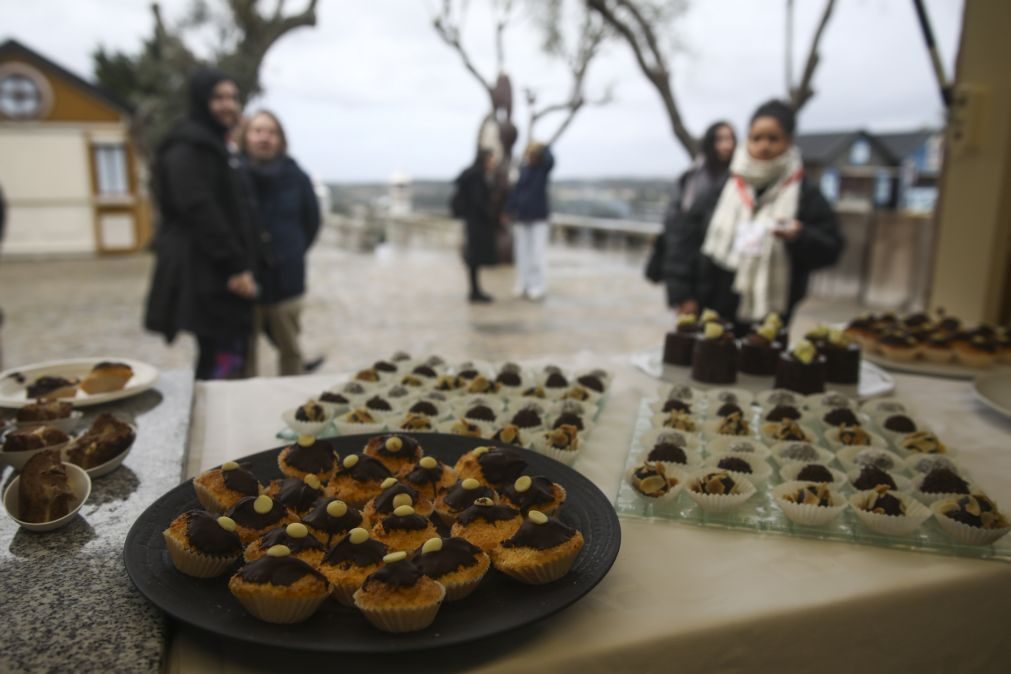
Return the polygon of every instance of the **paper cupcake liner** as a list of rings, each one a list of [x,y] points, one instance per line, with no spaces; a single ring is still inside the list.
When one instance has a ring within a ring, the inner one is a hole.
[[[745,458],[759,458],[766,461],[771,455],[771,451],[764,443],[752,437],[744,438],[740,438],[732,436],[719,436],[712,438],[708,438],[705,443],[706,451],[709,455],[732,455],[741,456]],[[749,452],[744,452],[732,451],[732,447],[741,442],[746,442],[752,447],[753,451]]]
[[[719,418],[711,418],[702,422],[701,427],[703,440],[708,440],[723,437],[746,439],[755,437],[755,425],[751,419],[747,419],[748,423],[748,432],[740,435],[720,432],[719,427],[723,423],[723,419]]]
[[[444,585],[445,591],[445,601],[452,602],[460,600],[470,595],[481,583],[486,573],[474,579],[466,581],[459,581],[452,583],[445,583],[437,581]]]
[[[350,607],[354,606],[354,595],[360,587],[360,586],[353,587],[335,583],[331,583],[331,596],[339,603],[344,606]]]
[[[726,452],[728,453],[711,454],[705,463],[705,467],[715,470],[726,470],[735,476],[743,477],[756,485],[765,483],[772,476],[772,468],[766,461],[759,457],[745,454]],[[739,458],[748,462],[752,469],[752,473],[745,473],[717,467],[718,462],[722,459],[728,457]]]
[[[690,448],[683,448],[686,458],[686,463],[680,463],[672,461],[657,461],[648,458],[653,446],[645,447],[641,457],[641,461],[653,463],[659,462],[663,464],[667,467],[682,471],[686,470],[696,470],[703,464],[703,460],[699,452]]]
[[[480,437],[486,439],[490,438],[496,427],[490,423],[467,419],[466,422],[472,424],[480,429],[481,433]],[[440,422],[436,425],[437,432],[453,435],[462,435],[453,431],[452,427],[459,419],[453,419]]]
[[[882,469],[891,473],[902,472],[905,468],[905,463],[902,457],[891,451],[880,447],[866,446],[849,446],[838,450],[836,457],[843,466],[848,470],[854,469],[858,470],[863,466],[856,461],[857,455],[866,450],[871,450],[877,453],[882,453],[888,457],[894,465],[891,467],[882,467]]]
[[[368,621],[376,628],[386,632],[401,633],[416,631],[426,628],[434,621],[446,593],[445,588],[439,583],[442,593],[439,600],[432,604],[423,606],[381,609],[377,608],[366,609],[360,606],[357,600],[357,595],[361,590],[355,593],[354,603]]]
[[[223,513],[227,508],[223,507],[218,501],[214,493],[202,484],[194,480],[193,487],[199,502],[204,509],[217,514]]]
[[[735,476],[735,480],[740,486],[742,490],[739,494],[720,495],[699,493],[693,490],[692,486],[703,473],[697,473],[686,479],[685,493],[704,511],[716,514],[731,511],[741,506],[755,494],[756,490],[751,481],[743,477]]]
[[[705,397],[710,408],[717,408],[725,402],[720,400],[720,396],[726,393],[732,393],[736,398],[736,402],[743,410],[748,411],[750,406],[754,399],[754,394],[747,390],[742,388],[720,386],[716,388],[712,388],[705,392]]]
[[[808,425],[801,425],[800,427],[808,437],[806,440],[780,440],[774,435],[780,427],[779,422],[770,422],[762,421],[759,425],[760,436],[765,443],[770,444],[774,444],[782,442],[806,442],[810,444],[819,444],[819,435],[815,429]]]
[[[932,503],[930,509],[943,532],[958,543],[969,545],[990,545],[1011,532],[1011,527],[988,529],[980,527],[974,527],[954,520],[944,515],[940,511],[941,501]]]
[[[885,471],[894,480],[896,487],[891,491],[909,493],[913,489],[911,480],[893,471]],[[861,467],[849,468],[847,473],[848,483],[852,489],[860,491],[853,483],[859,476],[861,472]]]
[[[839,428],[829,428],[824,434],[825,440],[829,447],[835,451],[840,451],[852,447],[856,447],[865,448],[870,447],[880,449],[889,449],[889,444],[887,440],[880,435],[871,431],[867,431],[870,437],[870,443],[861,445],[849,445],[841,443],[838,438],[839,432]]]
[[[673,477],[677,479],[676,484],[670,487],[667,493],[657,497],[652,497],[642,493],[633,486],[633,475],[638,466],[630,469],[626,474],[625,479],[632,488],[633,493],[640,498],[646,503],[662,503],[673,502],[678,496],[684,488],[686,481],[685,467],[678,464],[674,464],[667,462],[657,462],[664,466],[668,478]]]
[[[913,486],[912,493],[916,498],[926,505],[931,506],[935,503],[948,499],[965,497],[976,491],[970,482],[969,493],[965,494],[949,493],[927,493],[920,490],[919,486],[920,480],[918,479],[913,481]]]
[[[295,418],[296,409],[285,411],[282,415],[282,419],[287,426],[296,434],[318,436],[324,432],[331,423],[332,418],[319,422],[300,421]]]
[[[562,450],[547,446],[543,443],[538,444],[535,439],[534,450],[543,455],[547,456],[568,466],[572,466],[582,452],[582,442],[580,442],[580,447],[576,450]]]
[[[319,404],[324,409],[328,416],[332,419],[340,415],[345,413],[351,409],[351,405],[347,403],[338,403],[322,401],[318,399],[314,401]]]
[[[799,409],[804,407],[806,400],[806,396],[784,389],[769,389],[758,393],[755,399],[761,407],[770,409],[777,404],[785,404],[797,407]],[[786,395],[792,396],[792,401],[788,402],[771,403],[770,398],[777,396],[784,396]]]
[[[853,495],[849,501],[854,512],[864,525],[873,531],[886,535],[895,536],[904,536],[919,528],[931,515],[931,511],[925,506],[915,499],[893,491],[889,493],[902,501],[906,509],[906,515],[891,515],[869,512],[863,508],[869,496],[876,494],[875,490],[866,490]]]
[[[810,444],[816,451],[818,456],[814,459],[797,459],[782,455],[790,446],[797,443],[797,441],[788,441],[774,444],[771,448],[771,457],[776,466],[781,467],[799,461],[807,463],[816,463],[831,464],[835,457],[831,452],[816,443],[799,443],[802,444]]]
[[[694,423],[694,430],[685,430],[664,425],[664,421],[671,416],[668,414],[661,414],[653,415],[650,420],[651,427],[656,430],[676,430],[686,434],[692,435],[697,437],[701,435],[704,426],[704,422],[700,414],[689,415]]]
[[[909,415],[911,411],[908,405],[902,401],[892,397],[886,398],[878,398],[866,401],[861,405],[861,410],[869,414],[873,417],[883,415],[887,416],[897,414],[904,414]]]
[[[823,526],[833,520],[850,505],[837,491],[829,489],[832,501],[835,505],[825,507],[792,503],[782,497],[791,491],[798,490],[804,486],[817,483],[793,481],[784,483],[773,489],[773,499],[787,517],[795,523],[805,526]]]
[[[379,421],[367,424],[350,422],[339,420],[333,422],[333,423],[339,435],[351,435],[377,433],[383,430],[386,426],[386,421]]]
[[[656,429],[654,428],[647,431],[640,436],[639,442],[647,454],[656,445],[661,434],[666,432],[679,434],[685,441],[685,447],[686,453],[690,450],[697,455],[701,455],[701,445],[698,434],[681,431],[674,429]]]
[[[197,551],[186,549],[173,537],[163,534],[167,550],[175,568],[186,575],[199,578],[210,578],[219,576],[226,572],[240,557],[241,553],[226,557],[217,557],[206,555]]]
[[[569,571],[581,551],[581,547],[573,550],[569,555],[547,562],[531,566],[506,568],[499,566],[495,566],[499,571],[522,583],[532,585],[541,585],[553,582],[565,576]]]
[[[329,595],[303,598],[263,596],[255,593],[255,595],[236,595],[236,597],[246,610],[255,617],[266,622],[278,624],[290,624],[302,622],[312,616],[323,602]]]
[[[451,413],[456,416],[461,416],[469,409],[474,406],[481,404],[486,405],[492,409],[497,415],[501,415],[507,408],[507,402],[505,398],[499,394],[489,393],[487,394],[468,394],[458,398],[447,401],[447,405]]]

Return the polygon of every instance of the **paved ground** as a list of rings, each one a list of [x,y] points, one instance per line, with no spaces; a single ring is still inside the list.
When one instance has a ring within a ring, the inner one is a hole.
[[[658,347],[671,320],[660,288],[642,280],[640,260],[618,253],[572,248],[552,248],[549,258],[552,288],[547,299],[539,304],[510,298],[512,269],[501,268],[484,271],[485,286],[499,300],[490,305],[472,306],[465,301],[465,271],[456,253],[448,250],[408,250],[383,247],[373,254],[349,253],[322,242],[310,255],[308,296],[304,319],[304,345],[307,353],[326,355],[325,371],[343,371],[402,349],[416,354],[431,353],[489,359],[524,358],[584,349],[602,353],[619,353]],[[50,359],[83,356],[111,355],[141,359],[162,368],[192,367],[194,343],[185,335],[170,346],[141,327],[142,308],[153,261],[146,254],[126,257],[36,261],[4,260],[0,265],[0,303],[7,316],[2,336],[4,368]],[[818,317],[842,319],[851,314],[854,308],[836,304],[819,304],[807,307],[798,322],[808,324]],[[260,374],[277,374],[276,363],[269,345],[262,343]]]

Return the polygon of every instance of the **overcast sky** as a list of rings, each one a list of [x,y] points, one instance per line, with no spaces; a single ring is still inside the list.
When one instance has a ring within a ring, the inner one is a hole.
[[[453,175],[472,157],[477,125],[487,106],[485,94],[430,26],[437,0],[320,0],[318,26],[290,33],[269,53],[261,76],[267,92],[259,103],[276,111],[287,127],[292,154],[318,179],[343,181],[385,180],[397,169],[416,177],[444,178]],[[815,79],[816,96],[800,116],[801,131],[840,130],[864,127],[876,130],[909,130],[942,123],[942,107],[912,6],[908,0],[840,0],[822,43],[822,62]],[[784,92],[784,0],[695,0],[675,28],[682,47],[674,59],[675,90],[689,128],[698,135],[714,118],[729,118],[740,130],[757,103]],[[657,93],[642,77],[626,45],[616,41],[590,66],[590,94],[614,84],[615,101],[607,107],[585,109],[559,143],[556,177],[669,176],[685,167],[688,158],[674,140]],[[0,40],[13,37],[88,79],[92,75],[90,53],[98,44],[134,52],[151,29],[149,3],[142,0],[0,0]],[[508,31],[506,63],[520,100],[523,87],[535,87],[546,101],[565,94],[567,79],[563,69],[539,51],[536,27],[522,18]],[[494,54],[488,0],[471,0],[463,42],[488,79],[494,74]],[[949,78],[953,75],[963,0],[926,0]],[[798,72],[824,0],[796,0],[795,68]],[[162,0],[163,12],[171,23],[183,14],[190,0]],[[518,120],[526,121],[525,105],[519,104]],[[192,45],[198,52],[207,48],[198,38]],[[554,124],[549,119],[540,130],[546,134]]]

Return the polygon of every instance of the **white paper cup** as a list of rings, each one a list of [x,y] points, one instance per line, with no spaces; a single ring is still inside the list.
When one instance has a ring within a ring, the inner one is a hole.
[[[706,397],[703,391],[685,384],[677,384],[672,386],[660,386],[657,392],[658,396],[661,400],[666,400],[674,398],[695,406],[696,405],[705,406]]]
[[[772,466],[760,457],[737,453],[729,452],[727,453],[712,455],[705,461],[704,465],[714,470],[726,470],[736,476],[742,476],[749,480],[756,485],[764,484],[770,477],[772,473]],[[751,472],[739,472],[726,468],[722,468],[718,466],[720,460],[726,458],[731,458],[740,459],[746,462],[751,468]]]
[[[760,437],[768,444],[775,444],[781,442],[805,442],[815,444],[818,442],[818,434],[812,427],[801,424],[797,424],[807,437],[803,440],[781,440],[775,436],[781,427],[781,422],[763,422],[759,425]]]
[[[1009,533],[1010,527],[988,529],[980,527],[974,527],[954,520],[942,514],[941,510],[945,504],[946,499],[940,499],[931,504],[930,509],[943,532],[958,543],[969,545],[990,545]]]
[[[881,415],[902,414],[910,414],[909,406],[896,398],[890,397],[888,398],[878,398],[869,400],[863,403],[861,409],[873,417]]]
[[[866,452],[880,458],[873,463],[889,473],[901,472],[904,468],[905,464],[902,458],[893,452],[880,447],[858,446],[850,446],[840,449],[835,456],[847,470],[858,469],[866,464],[860,462],[861,453]]]
[[[965,475],[960,473],[960,477],[968,484],[968,493],[953,493],[925,492],[921,490],[922,483],[926,475],[918,475],[912,479],[912,494],[922,502],[928,505],[948,499],[956,499],[982,491]]]
[[[705,449],[708,454],[713,455],[728,454],[759,458],[765,460],[771,457],[771,451],[766,445],[752,437],[744,438],[729,436],[719,436],[705,439]],[[744,450],[741,445],[751,447],[750,451]]]
[[[536,452],[554,459],[568,466],[572,466],[583,450],[584,444],[583,439],[577,433],[577,444],[575,449],[559,449],[551,446],[548,441],[546,432],[532,438],[531,447]]]
[[[703,421],[701,427],[704,439],[710,439],[720,437],[743,438],[750,438],[755,437],[755,426],[751,419],[745,419],[747,423],[746,427],[741,434],[731,434],[721,432],[720,427],[725,420],[721,418],[713,418]]]
[[[376,433],[382,430],[386,427],[386,420],[376,415],[372,415],[375,420],[373,423],[359,423],[347,420],[347,415],[335,419],[333,423],[339,435],[350,435],[370,433]]]
[[[868,443],[860,445],[848,445],[841,442],[839,438],[840,428],[831,428],[825,431],[825,439],[828,446],[838,452],[850,447],[874,447],[882,449],[888,449],[889,445],[888,441],[878,434],[868,430],[864,429],[868,434],[870,439]]]
[[[886,535],[899,536],[907,535],[916,529],[931,516],[931,511],[921,503],[907,494],[891,490],[888,491],[905,505],[906,514],[899,516],[874,513],[865,509],[877,494],[876,490],[865,490],[852,495],[849,500],[853,510],[862,523],[873,531]]]
[[[849,504],[837,491],[829,489],[831,505],[826,507],[794,503],[786,500],[784,497],[805,487],[816,483],[809,482],[791,481],[779,485],[772,490],[773,499],[787,517],[795,523],[805,526],[823,526],[835,519]]]
[[[701,455],[701,446],[697,435],[672,429],[650,429],[641,435],[639,441],[640,445],[644,448],[647,453],[657,444],[661,436],[665,434],[672,434],[680,437],[684,442],[684,448],[686,452],[690,451],[697,455]]]
[[[666,493],[660,496],[650,496],[641,492],[635,487],[633,476],[640,466],[636,466],[629,470],[626,476],[628,483],[632,486],[633,492],[647,503],[665,503],[674,502],[683,489],[685,482],[685,475],[683,471],[678,468],[665,463],[664,467],[670,488]],[[670,484],[673,478],[674,484]]]
[[[756,489],[750,480],[736,474],[732,476],[741,493],[736,493],[720,495],[714,494],[704,494],[694,490],[699,480],[705,475],[712,471],[703,470],[692,474],[686,481],[685,492],[703,511],[716,514],[732,511],[740,507],[756,493]]]
[[[884,471],[890,476],[895,483],[895,487],[891,491],[908,492],[912,490],[912,483],[908,478],[891,471]],[[850,487],[859,491],[866,491],[866,489],[862,490],[855,486],[854,481],[859,478],[862,470],[858,466],[847,470],[848,483]]]
[[[719,387],[707,391],[705,395],[708,406],[714,409],[719,407],[726,402],[733,402],[740,406],[743,410],[747,411],[754,399],[754,394],[746,389],[731,387]],[[733,399],[729,398],[733,395]]]
[[[669,414],[658,414],[651,417],[651,424],[654,429],[662,429],[669,428],[675,430],[681,430],[681,432],[698,434],[702,432],[703,426],[703,422],[698,416],[690,415],[691,423],[693,427],[689,430],[676,428],[664,424],[672,416]]]
[[[298,408],[294,408],[282,412],[282,419],[288,428],[298,435],[307,435],[318,436],[326,430],[330,425],[333,418],[328,416],[324,421],[314,422],[302,421],[295,418]]]
[[[914,453],[906,457],[903,461],[906,470],[915,475],[920,475],[925,474],[935,467],[945,467],[961,474],[965,473],[948,455]]]
[[[826,449],[813,443],[791,442],[774,443],[771,448],[771,455],[773,460],[777,466],[783,466],[790,463],[799,461],[809,463],[816,463],[831,464],[834,459],[834,455]],[[802,454],[794,450],[794,445],[801,445],[810,446],[814,451],[814,456]]]
[[[452,428],[460,420],[455,418],[439,422],[436,426],[439,433],[454,435],[464,435],[468,437],[478,437],[486,439],[491,437],[495,427],[492,425],[473,420],[466,420],[466,422],[475,426],[480,433],[480,436],[473,436],[462,433],[457,429]]]
[[[829,391],[825,392],[807,395],[805,399],[805,404],[807,408],[815,412],[822,409],[830,409],[840,407],[847,407],[854,410],[857,410],[857,405],[852,398],[836,391]]]
[[[769,409],[778,405],[789,405],[801,409],[805,406],[806,400],[806,396],[784,389],[770,389],[757,393],[756,400],[761,407]]]

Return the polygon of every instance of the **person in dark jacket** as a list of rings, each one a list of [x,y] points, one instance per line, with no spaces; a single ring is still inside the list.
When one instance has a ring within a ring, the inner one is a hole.
[[[455,179],[456,190],[451,203],[451,209],[454,217],[464,220],[465,226],[464,258],[469,270],[470,288],[469,301],[473,303],[487,303],[493,301],[492,297],[484,292],[480,286],[479,273],[480,266],[496,265],[497,260],[495,235],[497,222],[492,205],[492,182],[495,178],[497,159],[491,151],[483,149],[478,151],[475,161]]]
[[[667,239],[681,227],[681,219],[687,217],[697,205],[705,204],[707,199],[714,191],[722,188],[729,169],[729,165],[737,144],[736,136],[730,124],[725,121],[717,121],[709,126],[703,136],[699,154],[690,167],[677,178],[673,187],[663,221],[663,230],[654,241],[653,249],[647,264],[646,277],[655,283],[664,281],[663,267],[667,248]],[[698,313],[698,308],[694,306],[694,300],[688,300],[683,307],[668,297],[668,305],[681,313]]]
[[[286,135],[277,117],[269,111],[260,110],[249,118],[238,142],[251,178],[262,239],[268,248],[269,255],[258,277],[260,291],[249,360],[255,366],[257,334],[262,330],[278,349],[280,375],[299,375],[307,370],[299,343],[300,319],[305,289],[305,257],[319,230],[321,213],[311,180],[288,153]]]
[[[685,308],[712,308],[726,318],[738,321],[738,329],[775,311],[788,320],[806,294],[810,272],[835,264],[845,246],[835,214],[816,185],[805,177],[799,151],[794,145],[795,115],[789,106],[779,101],[770,101],[760,106],[752,116],[746,143],[738,147],[730,164],[730,174],[722,186],[693,208],[669,237],[665,273],[670,303]]]
[[[252,333],[255,298],[259,290],[253,274],[259,262],[258,243],[252,217],[250,198],[237,158],[232,156],[226,144],[227,133],[239,122],[240,108],[237,85],[223,72],[207,68],[196,71],[189,80],[189,113],[159,145],[154,163],[153,190],[158,202],[160,221],[154,247],[157,258],[146,309],[145,326],[172,341],[180,330],[196,335],[199,354],[195,373],[198,379],[237,378],[245,373],[249,337]]]
[[[526,148],[518,180],[507,201],[505,212],[506,220],[513,223],[514,262],[516,267],[516,280],[514,286],[514,295],[537,301],[543,298],[547,290],[547,268],[546,259],[549,236],[549,221],[550,212],[548,186],[550,174],[556,162],[549,146],[534,142]]]

